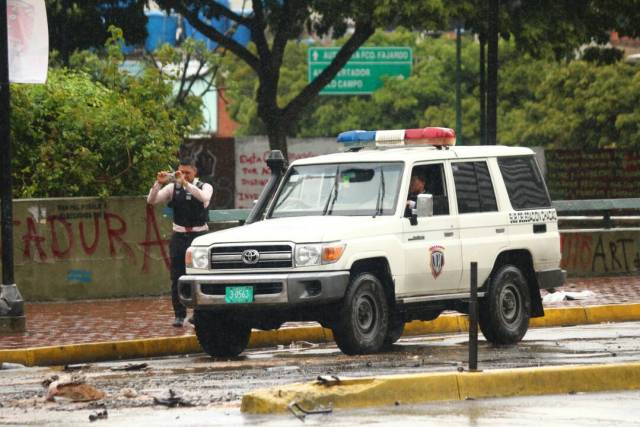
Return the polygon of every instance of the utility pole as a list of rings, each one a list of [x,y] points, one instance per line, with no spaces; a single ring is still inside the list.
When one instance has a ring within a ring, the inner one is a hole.
[[[0,223],[2,246],[2,283],[0,287],[0,333],[9,331],[13,332],[24,329],[25,324],[23,299],[14,281],[13,236],[12,191],[11,160],[10,122],[10,101],[8,35],[7,0],[0,0],[0,186],[1,214]]]
[[[487,72],[487,145],[497,145],[497,109],[498,87],[498,55],[499,21],[499,0],[489,0],[488,21]]]
[[[456,93],[456,144],[461,146],[463,142],[462,137],[462,123],[461,100],[461,24],[456,22]]]

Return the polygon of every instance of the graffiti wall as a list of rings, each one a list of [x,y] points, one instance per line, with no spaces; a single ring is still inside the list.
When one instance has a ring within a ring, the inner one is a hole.
[[[267,137],[236,138],[235,155],[236,172],[235,177],[235,208],[251,208],[269,179],[270,171],[266,164],[266,160],[270,152]],[[298,139],[290,138],[288,141],[289,161],[325,154],[343,151],[343,146],[338,144],[333,138],[314,138]]]
[[[567,269],[569,276],[575,276],[632,275],[640,274],[640,230],[580,231],[572,231],[566,230],[561,233],[562,257],[562,268]]]
[[[16,282],[26,301],[83,299],[143,295],[159,295],[169,290],[169,258],[168,245],[171,229],[171,222],[164,212],[164,207],[152,207],[147,205],[144,197],[123,197],[104,200],[89,198],[15,200],[14,205],[14,257]]]

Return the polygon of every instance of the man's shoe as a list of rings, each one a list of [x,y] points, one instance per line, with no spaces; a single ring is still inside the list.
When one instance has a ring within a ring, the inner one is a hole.
[[[182,327],[184,322],[184,318],[180,317],[176,317],[173,323],[172,322],[172,326],[177,327]]]

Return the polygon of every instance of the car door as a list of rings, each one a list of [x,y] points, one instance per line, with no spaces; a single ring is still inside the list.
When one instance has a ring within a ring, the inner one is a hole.
[[[409,218],[403,218],[403,245],[406,273],[404,295],[411,296],[428,295],[450,293],[458,289],[461,277],[461,249],[456,215],[452,215],[450,191],[452,180],[448,166],[448,162],[443,161],[415,165],[412,170],[412,175],[419,174],[425,177],[426,183],[425,193],[432,194],[434,202],[434,215],[430,217],[423,217],[417,218],[417,225],[412,225]]]
[[[481,286],[490,273],[497,255],[508,246],[509,240],[507,227],[508,221],[508,212],[504,209],[499,209],[491,170],[496,168],[495,164],[491,164],[485,159],[480,160],[464,160],[452,162],[451,167],[454,180],[457,210],[459,215],[460,242],[462,250],[463,273],[459,291],[469,291],[470,285],[470,262],[478,262],[478,286]],[[499,172],[493,171],[494,176]]]

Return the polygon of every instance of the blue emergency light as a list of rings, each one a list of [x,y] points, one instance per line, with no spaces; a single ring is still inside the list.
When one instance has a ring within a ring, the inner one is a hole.
[[[340,133],[337,138],[337,141],[346,145],[359,143],[366,142],[374,142],[376,133],[375,131],[355,130]]]

